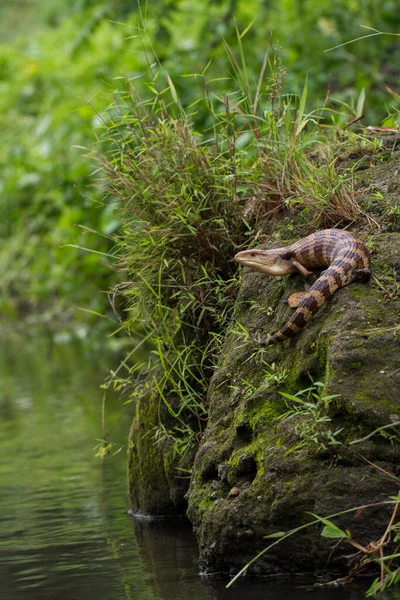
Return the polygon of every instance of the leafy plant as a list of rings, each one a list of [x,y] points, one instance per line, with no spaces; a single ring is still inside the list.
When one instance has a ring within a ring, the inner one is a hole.
[[[324,450],[332,450],[332,446],[341,445],[338,437],[342,429],[332,430],[330,425],[331,419],[328,415],[329,407],[332,401],[340,395],[337,394],[325,396],[323,392],[324,383],[320,382],[313,382],[312,386],[298,392],[294,395],[283,392],[279,392],[288,402],[289,411],[280,415],[279,420],[295,420],[295,430],[301,441],[292,451],[304,445],[311,445],[315,446],[317,452]]]
[[[160,94],[150,101],[115,107],[109,122],[106,143],[113,148],[103,166],[107,177],[105,183],[113,197],[118,199],[122,224],[121,233],[117,242],[120,266],[127,272],[129,282],[118,287],[128,305],[126,326],[131,335],[146,336],[151,343],[153,359],[147,369],[151,389],[157,393],[177,423],[174,431],[185,436],[188,413],[194,417],[193,428],[199,432],[206,414],[205,400],[208,381],[218,348],[218,334],[227,324],[234,298],[234,263],[226,258],[233,255],[240,238],[241,222],[237,200],[237,181],[232,170],[235,166],[235,156],[231,160],[213,147],[199,144],[198,137],[191,129],[189,119],[177,105],[168,108]]]
[[[13,46],[0,46],[0,73],[2,92],[0,99],[0,119],[4,149],[0,158],[2,200],[0,206],[0,236],[2,240],[0,255],[0,275],[3,282],[1,296],[2,310],[21,314],[36,309],[39,314],[51,309],[64,317],[71,315],[73,304],[80,304],[92,310],[106,311],[106,295],[98,290],[108,288],[112,279],[111,271],[105,261],[113,243],[110,237],[118,225],[110,205],[100,205],[98,191],[88,191],[93,165],[80,147],[89,144],[98,120],[96,113],[107,107],[109,88],[103,80],[111,80],[116,71],[130,68],[133,61],[120,51],[124,33],[106,20],[90,36],[91,46],[82,48],[78,61],[74,59],[73,42],[78,26],[85,18],[84,14],[64,22],[62,28],[36,34],[35,40],[20,40]],[[88,247],[91,252],[81,250]]]
[[[400,558],[398,550],[399,534],[399,524],[395,522],[400,500],[398,496],[387,500],[369,505],[355,507],[324,517],[313,515],[315,519],[306,523],[287,532],[277,532],[264,537],[276,540],[260,552],[239,571],[225,587],[229,588],[240,576],[245,574],[249,566],[276,545],[300,531],[320,523],[324,525],[321,533],[322,537],[348,542],[359,551],[360,558],[355,563],[348,576],[336,582],[337,584],[351,581],[353,577],[372,563],[378,563],[381,571],[380,578],[374,580],[367,592],[367,596],[372,596],[399,582],[399,567],[392,567],[393,562]],[[378,506],[394,506],[386,530],[380,539],[364,546],[352,538],[349,530],[344,531],[335,524],[331,519],[353,512],[359,513],[369,508]],[[385,556],[384,549],[389,541],[395,544],[397,549]]]

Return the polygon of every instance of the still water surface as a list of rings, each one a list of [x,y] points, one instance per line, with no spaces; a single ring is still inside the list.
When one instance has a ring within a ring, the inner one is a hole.
[[[0,343],[0,600],[27,600],[47,598],[66,600],[94,599],[99,600],[276,600],[362,600],[364,588],[313,590],[276,581],[242,581],[229,590],[224,589],[226,582],[199,577],[196,544],[190,529],[185,524],[139,521],[128,515],[128,500],[126,495],[125,450],[100,465],[93,450],[102,434],[101,419],[102,391],[98,388],[115,359],[100,346],[88,350],[87,344],[41,336],[30,340],[12,337]],[[124,444],[128,433],[131,408],[125,409],[115,397],[107,400],[107,425],[112,441]],[[400,598],[400,593],[380,597],[384,600]]]

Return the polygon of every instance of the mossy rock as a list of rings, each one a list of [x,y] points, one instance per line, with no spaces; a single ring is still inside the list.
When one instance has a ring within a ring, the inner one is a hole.
[[[385,232],[400,232],[400,154],[398,150],[400,141],[400,137],[398,134],[391,138],[387,138],[384,142],[384,148],[383,152],[379,154],[380,158],[379,162],[367,169],[358,177],[360,188],[362,195],[360,199],[360,206],[370,215],[375,217]],[[386,154],[387,160],[383,160]]]
[[[267,545],[266,535],[298,527],[311,520],[310,511],[324,517],[357,506],[381,501],[397,493],[399,484],[370,463],[392,473],[398,473],[399,453],[386,437],[378,434],[367,438],[370,433],[400,417],[400,299],[397,282],[388,278],[400,264],[400,234],[393,233],[374,236],[373,257],[377,279],[368,284],[354,284],[338,291],[299,335],[283,345],[260,350],[253,341],[240,333],[237,321],[257,338],[266,332],[273,333],[283,326],[292,312],[285,300],[292,292],[304,290],[304,281],[298,276],[273,278],[245,269],[235,311],[236,322],[228,333],[218,369],[211,382],[209,393],[209,421],[195,460],[189,495],[188,513],[199,541],[201,566],[204,572],[236,572]],[[312,526],[273,547],[249,568],[249,574],[268,575],[279,573],[328,571],[335,574],[346,572],[350,547],[319,536],[321,526]],[[387,527],[390,509],[376,507],[364,510],[355,520],[353,512],[334,520],[337,525],[351,531],[353,538],[365,545],[379,538]],[[312,385],[312,381],[325,383],[323,395],[338,395],[327,404],[326,421],[314,423],[311,413],[288,413],[290,404],[279,392],[294,394]],[[339,445],[332,445],[333,438],[341,441]]]
[[[133,513],[138,513],[149,516],[166,517],[184,514],[187,506],[185,495],[188,485],[187,479],[180,476],[180,469],[188,468],[192,463],[194,454],[187,453],[183,459],[174,452],[173,444],[167,439],[160,441],[155,439],[155,426],[161,422],[168,427],[170,418],[158,394],[154,393],[149,393],[136,400],[134,417],[129,438],[128,453],[128,471],[129,493]]]

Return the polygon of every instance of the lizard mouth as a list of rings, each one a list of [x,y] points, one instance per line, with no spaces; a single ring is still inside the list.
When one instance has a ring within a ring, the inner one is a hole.
[[[238,253],[234,258],[238,263],[251,269],[256,270],[265,274],[270,275],[276,275],[276,276],[288,274],[292,272],[290,265],[284,265],[280,263],[265,261],[262,257],[255,255],[254,257],[244,256],[240,256],[241,253]]]

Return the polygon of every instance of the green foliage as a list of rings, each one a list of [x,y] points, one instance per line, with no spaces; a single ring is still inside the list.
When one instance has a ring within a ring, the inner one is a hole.
[[[101,1],[95,0],[55,0],[3,0],[0,6],[0,36],[3,43],[12,41],[21,36],[25,36],[28,30],[30,33],[62,26],[66,18],[84,13],[85,19],[85,30],[90,31],[103,19],[120,19],[125,17],[131,12],[137,10],[137,5],[133,4],[128,0]]]
[[[40,35],[31,41],[20,42],[14,47],[0,46],[0,115],[3,149],[0,159],[2,197],[0,207],[0,275],[3,283],[1,300],[3,310],[11,310],[15,302],[22,310],[38,306],[58,305],[62,309],[74,302],[96,310],[104,310],[105,301],[98,289],[108,289],[111,271],[93,254],[86,254],[78,248],[65,245],[85,246],[105,252],[113,245],[109,236],[119,224],[112,215],[112,207],[93,202],[99,195],[97,190],[87,196],[93,167],[80,146],[87,145],[100,119],[95,112],[107,106],[109,89],[103,80],[111,80],[115,72],[126,69],[133,61],[120,50],[126,46],[122,30],[104,20],[90,36],[90,47],[83,48],[77,61],[73,43],[78,23],[76,19],[66,22],[63,28]]]
[[[117,243],[120,267],[125,270],[129,282],[118,287],[128,305],[126,327],[131,334],[145,337],[152,345],[152,360],[147,368],[147,389],[157,393],[175,422],[172,431],[156,430],[156,439],[174,436],[179,454],[188,444],[180,439],[193,439],[193,431],[200,431],[206,414],[205,400],[208,382],[219,345],[219,336],[227,325],[234,299],[235,267],[232,258],[239,243],[242,226],[237,189],[239,184],[236,153],[226,132],[226,122],[214,125],[219,129],[218,142],[206,145],[191,127],[189,118],[177,103],[172,81],[158,94],[159,81],[155,78],[150,87],[154,94],[150,101],[142,101],[134,96],[120,96],[118,104],[110,109],[103,142],[107,151],[107,160],[102,164],[107,177],[103,184],[108,188],[112,200],[118,202],[121,225]],[[176,100],[168,107],[163,98],[168,95]],[[136,389],[135,394],[144,393],[142,386]],[[188,418],[193,429],[187,427]]]
[[[237,45],[235,26],[241,32],[246,31],[247,44],[245,52],[250,74],[256,77],[261,67],[265,50],[270,43],[279,46],[281,57],[287,71],[284,93],[300,93],[307,73],[309,79],[308,94],[313,106],[323,103],[329,89],[335,98],[352,106],[356,113],[358,96],[365,93],[364,113],[369,124],[377,124],[386,117],[386,105],[391,105],[393,99],[385,86],[397,91],[397,75],[393,66],[399,58],[400,49],[393,36],[378,36],[327,51],[329,49],[369,33],[363,26],[371,27],[384,32],[399,32],[400,18],[395,0],[383,3],[375,0],[365,3],[331,0],[306,0],[300,3],[293,0],[282,2],[275,0],[267,4],[261,0],[223,0],[217,3],[210,0],[180,2],[172,0],[165,7],[165,2],[142,2],[154,49],[173,78],[190,73],[202,73],[210,58],[214,61],[210,67],[213,77],[226,77],[225,59],[220,43],[223,38],[233,49]],[[186,87],[184,79],[177,83],[179,95],[186,101],[190,92]]]

